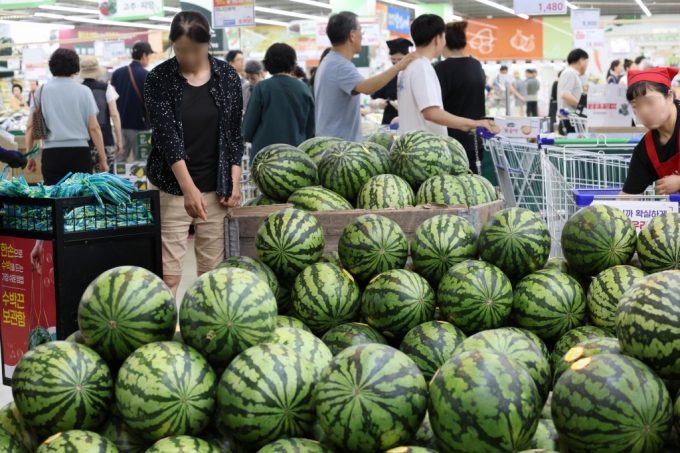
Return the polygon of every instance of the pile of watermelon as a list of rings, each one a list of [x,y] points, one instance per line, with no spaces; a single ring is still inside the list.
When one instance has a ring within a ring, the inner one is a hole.
[[[255,242],[259,258],[233,257],[195,281],[178,306],[161,279],[141,268],[121,267],[102,273],[83,294],[78,313],[80,330],[66,340],[39,345],[24,355],[13,374],[13,402],[0,410],[0,453],[93,452],[297,453],[576,452],[677,452],[680,448],[674,424],[680,422],[680,273],[674,253],[680,243],[679,214],[649,223],[638,239],[630,221],[621,211],[601,205],[582,209],[566,223],[562,237],[565,259],[549,259],[550,235],[540,216],[530,211],[513,207],[494,214],[477,233],[463,218],[436,215],[419,226],[409,242],[398,224],[377,214],[360,215],[344,228],[336,252],[324,255],[325,235],[317,220],[306,211],[290,207],[271,214],[260,226]],[[631,265],[636,250],[643,270]]]
[[[301,210],[314,211],[359,209],[372,210],[395,208],[401,209],[423,204],[433,203],[471,207],[497,200],[497,192],[485,178],[470,174],[468,159],[465,150],[458,141],[449,137],[437,136],[428,132],[418,131],[398,137],[386,132],[380,132],[371,136],[363,143],[347,142],[336,138],[318,137],[306,141],[297,148],[287,145],[272,145],[260,150],[252,164],[252,177],[262,195],[247,202],[245,206],[255,206],[288,203]]]

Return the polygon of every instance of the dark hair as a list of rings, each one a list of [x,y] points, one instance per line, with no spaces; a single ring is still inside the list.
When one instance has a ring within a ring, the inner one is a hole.
[[[616,59],[618,60],[613,60],[610,65],[610,67],[608,71],[608,76],[613,76],[614,74],[614,70],[621,65],[621,64],[620,60]]]
[[[211,35],[210,24],[204,15],[197,11],[191,10],[188,10],[177,13],[174,17],[170,27],[169,40],[173,43],[183,36],[186,36],[193,41],[199,43],[209,43],[211,39]]]
[[[433,14],[423,14],[415,19],[411,25],[411,36],[416,47],[427,46],[433,41],[435,37],[440,36],[446,32],[446,25],[441,17]]]
[[[587,52],[579,48],[578,48],[571,51],[568,56],[567,59],[568,64],[570,65],[574,64],[578,62],[582,59],[589,59],[589,56]]]
[[[263,64],[261,62],[254,60],[250,60],[252,61],[249,61],[245,64],[244,71],[246,74],[257,75],[261,74],[264,70]]]
[[[80,71],[80,64],[79,57],[75,51],[71,49],[61,48],[57,48],[52,54],[49,61],[49,69],[53,76],[57,76],[70,77],[76,74]]]
[[[500,71],[506,71],[508,70],[508,66],[504,65],[503,64],[500,68]]]
[[[300,66],[296,66],[293,71],[295,76],[296,77],[301,78],[305,78],[306,80],[307,75],[305,71]]]
[[[642,55],[635,58],[635,60],[634,60],[637,65],[640,65],[641,62],[646,59],[646,57]]]
[[[325,48],[320,57],[319,64],[320,67],[321,63],[330,52],[333,49],[329,48]],[[311,75],[309,82],[309,84],[313,89],[317,71],[318,73],[318,66],[316,69]]]
[[[666,97],[673,91],[665,85],[659,83],[648,81],[640,81],[628,87],[626,95],[628,101],[631,102],[635,99],[639,97],[645,96],[649,91],[657,92],[661,94]]]
[[[468,25],[468,21],[461,21],[457,22],[446,23],[446,47],[451,50],[457,50],[464,49],[467,45],[467,41],[466,32]]]
[[[12,90],[13,92],[14,88],[18,88],[17,87],[22,91],[23,91],[23,89],[22,85],[18,84],[17,85],[16,83],[12,85]]]
[[[347,42],[351,32],[357,30],[359,26],[358,16],[352,12],[344,11],[330,16],[326,29],[326,33],[332,45],[337,46],[341,45]]]
[[[265,68],[271,75],[285,73],[290,74],[296,66],[297,60],[297,56],[295,50],[290,45],[283,43],[275,43],[268,48],[263,61]]]
[[[628,71],[631,66],[632,66],[634,62],[633,61],[629,59],[625,59],[624,62],[624,70]]]
[[[243,55],[242,51],[237,49],[235,50],[229,50],[226,56],[226,61],[230,63],[233,63],[238,55]]]

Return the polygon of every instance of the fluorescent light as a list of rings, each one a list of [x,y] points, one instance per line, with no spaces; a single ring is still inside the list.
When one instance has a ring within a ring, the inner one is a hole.
[[[415,10],[416,9],[416,5],[411,3],[404,2],[399,0],[379,0],[380,2],[394,5]]]
[[[475,0],[478,2],[505,12],[509,14],[517,15],[517,16],[522,18],[526,20],[530,17],[524,14],[516,14],[514,10],[510,8],[492,1],[490,0]]]
[[[529,18],[529,16],[525,14],[517,14],[517,16],[526,20],[530,19]]]
[[[173,17],[165,17],[157,16],[153,16],[149,18],[151,20],[163,22],[167,22],[169,23],[173,21]]]
[[[255,18],[255,22],[259,24],[270,25],[272,25],[286,27],[288,26],[288,23],[280,21],[271,20]]]
[[[463,17],[459,16],[458,16],[454,14],[454,15],[451,16],[451,20],[454,21],[463,21],[464,19]]]
[[[169,12],[177,13],[182,11],[182,9],[181,8],[171,7],[163,7],[164,11]],[[96,0],[98,1],[100,0]]]
[[[319,8],[332,9],[332,7],[330,4],[318,2],[319,1],[309,0],[289,0],[289,1],[302,4],[319,7]]]
[[[132,22],[127,22],[109,21],[94,19],[85,18],[78,16],[65,16],[64,19],[70,21],[75,22],[95,24],[112,26],[130,28],[141,28],[161,30],[166,31],[170,30],[169,26],[149,24],[144,23]]]
[[[75,26],[71,25],[54,24],[37,22],[21,21],[16,21],[10,20],[0,19],[0,24],[14,25],[31,26],[39,26],[46,27],[51,29],[64,30],[70,30],[75,28]]]
[[[60,14],[48,13],[37,12],[33,15],[37,17],[42,17],[56,19],[62,19],[65,17],[64,16]]]
[[[648,17],[650,17],[652,15],[650,11],[646,5],[644,4],[642,0],[636,0],[637,3],[646,15]]]
[[[306,14],[298,13],[276,9],[269,8],[257,6],[254,6],[255,11],[260,12],[272,14],[276,14],[284,16],[321,21],[322,20],[326,20],[326,18],[319,16],[315,16]]]
[[[567,1],[566,4],[568,8],[573,9],[579,9],[579,7]]]
[[[39,8],[42,9],[78,13],[95,15],[99,15],[99,10],[95,9],[91,9],[71,7],[66,6],[46,5],[40,5]]]

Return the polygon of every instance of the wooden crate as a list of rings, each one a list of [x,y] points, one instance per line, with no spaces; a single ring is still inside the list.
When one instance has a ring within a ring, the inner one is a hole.
[[[428,219],[437,215],[454,215],[464,218],[479,232],[484,223],[494,214],[505,207],[505,201],[500,197],[499,200],[474,207],[469,209],[462,206],[452,206],[432,204],[402,209],[326,211],[310,213],[318,219],[324,229],[325,237],[325,253],[336,250],[340,236],[347,225],[360,215],[369,214],[377,214],[390,218],[400,226],[406,235],[409,241],[418,226]],[[256,258],[255,239],[259,227],[269,214],[293,205],[282,205],[243,207],[235,209],[230,217],[225,218],[225,251],[226,257],[237,256],[245,256]]]

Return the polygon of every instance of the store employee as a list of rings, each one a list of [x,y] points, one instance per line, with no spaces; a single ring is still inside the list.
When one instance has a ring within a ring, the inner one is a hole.
[[[392,120],[398,116],[398,110],[394,105],[397,101],[397,89],[398,75],[384,87],[371,95],[372,99],[369,104],[372,108],[379,109],[384,109],[382,124],[387,125],[391,124]],[[386,42],[389,50],[390,59],[393,64],[396,64],[404,58],[409,52],[409,48],[414,45],[410,40],[402,38],[398,38]]]
[[[634,149],[627,178],[623,188],[623,194],[642,194],[652,183],[656,182],[655,190],[657,195],[666,195],[680,192],[680,155],[679,150],[680,104],[675,98],[670,84],[678,73],[678,68],[655,68],[646,70],[629,70],[627,97],[632,106],[638,122],[649,129],[643,140]]]

